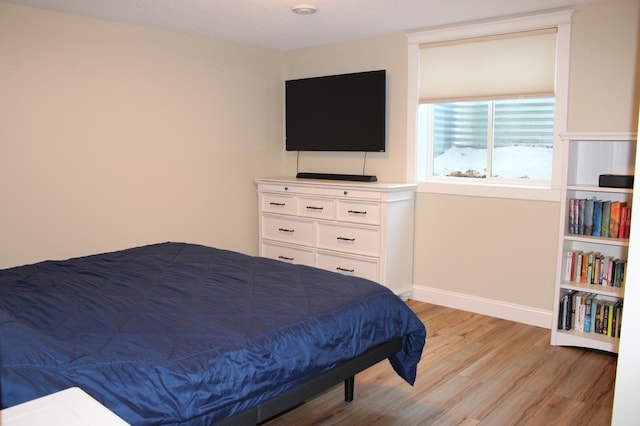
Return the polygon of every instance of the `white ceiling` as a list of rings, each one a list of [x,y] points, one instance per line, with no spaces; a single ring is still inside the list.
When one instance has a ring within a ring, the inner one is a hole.
[[[366,38],[393,33],[399,33],[455,23],[553,9],[594,2],[599,0],[300,0],[60,0],[6,0],[13,3],[89,17],[171,30],[204,36],[219,40],[285,51],[332,43]],[[290,7],[295,4],[310,4],[317,7],[317,14],[303,16],[292,13]]]

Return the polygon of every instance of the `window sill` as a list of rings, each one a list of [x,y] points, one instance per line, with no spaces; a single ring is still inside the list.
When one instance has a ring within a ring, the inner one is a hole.
[[[424,193],[466,196],[509,199],[559,202],[561,197],[561,193],[560,189],[538,186],[496,184],[478,183],[468,182],[470,183],[431,181],[418,182],[417,192]]]

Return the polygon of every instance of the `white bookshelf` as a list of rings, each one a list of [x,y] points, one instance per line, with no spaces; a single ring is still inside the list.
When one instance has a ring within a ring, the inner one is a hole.
[[[592,252],[627,261],[629,238],[603,237],[570,232],[569,213],[571,199],[597,199],[605,201],[622,201],[631,206],[633,189],[600,187],[598,183],[600,174],[633,175],[634,171],[637,135],[630,133],[569,133],[561,135],[560,139],[563,145],[563,161],[562,194],[560,210],[560,225],[558,243],[558,254],[551,340],[551,345],[584,347],[617,353],[620,338],[600,333],[577,331],[572,323],[568,329],[559,328],[561,310],[561,300],[566,293],[581,292],[593,294],[596,300],[606,300],[614,302],[623,302],[625,288],[595,283],[591,284],[567,279],[567,253],[576,250],[586,253]]]

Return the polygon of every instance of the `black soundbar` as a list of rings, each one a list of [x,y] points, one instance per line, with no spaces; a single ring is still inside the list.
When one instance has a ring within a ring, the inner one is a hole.
[[[374,175],[366,175],[344,174],[319,173],[307,172],[298,172],[296,176],[298,178],[318,179],[333,180],[355,181],[364,182],[376,182],[378,178]]]

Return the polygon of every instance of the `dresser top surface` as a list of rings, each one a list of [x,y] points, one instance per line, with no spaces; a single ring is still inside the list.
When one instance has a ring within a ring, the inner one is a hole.
[[[351,188],[365,191],[367,190],[380,192],[405,190],[414,190],[418,186],[413,183],[389,182],[358,182],[338,180],[311,179],[291,177],[268,177],[255,179],[256,184],[284,184],[305,186],[314,187],[345,188]]]

